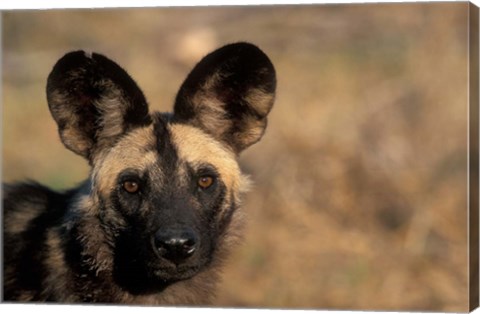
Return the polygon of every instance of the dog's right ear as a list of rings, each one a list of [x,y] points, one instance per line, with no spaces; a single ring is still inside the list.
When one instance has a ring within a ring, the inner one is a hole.
[[[47,85],[47,100],[52,115],[58,126],[59,133],[63,143],[67,148],[91,161],[96,153],[112,144],[121,135],[136,127],[146,125],[151,122],[145,97],[137,85],[125,70],[109,59],[99,54],[88,54],[82,51],[76,51],[67,54],[58,61],[49,75]]]

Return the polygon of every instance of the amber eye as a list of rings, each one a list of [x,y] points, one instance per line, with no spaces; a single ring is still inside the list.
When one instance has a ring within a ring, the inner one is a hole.
[[[214,178],[211,176],[203,176],[198,179],[197,183],[200,188],[205,189],[209,188],[214,182]]]
[[[128,180],[123,182],[123,186],[124,190],[128,192],[129,193],[134,193],[138,192],[139,188],[139,186],[138,182],[130,180]]]

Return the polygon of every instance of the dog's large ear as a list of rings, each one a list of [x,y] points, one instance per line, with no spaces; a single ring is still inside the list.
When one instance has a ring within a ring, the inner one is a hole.
[[[267,56],[256,46],[246,43],[237,43],[225,46],[211,53],[205,57],[195,66],[182,85],[177,95],[174,110],[174,120],[193,125],[200,128],[215,138],[229,146],[237,154],[249,146],[257,142],[263,135],[267,122],[267,116],[273,104],[276,85],[276,79],[274,67]]]
[[[74,152],[92,161],[94,154],[110,145],[121,135],[135,127],[148,124],[150,120],[147,102],[142,92],[129,75],[119,66],[114,62],[99,54],[88,54],[82,51],[76,51],[67,54],[57,62],[48,78],[47,87],[47,100],[52,115],[58,126],[60,136],[65,146]]]

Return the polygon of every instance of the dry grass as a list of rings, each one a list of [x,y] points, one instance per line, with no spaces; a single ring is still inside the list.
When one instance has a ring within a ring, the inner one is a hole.
[[[87,164],[62,147],[47,108],[44,91],[46,77],[55,61],[67,51],[80,48],[101,52],[116,60],[129,71],[143,89],[153,109],[170,110],[177,89],[193,64],[205,53],[225,43],[242,40],[257,43],[271,58],[278,71],[278,95],[265,138],[242,156],[242,166],[257,182],[245,201],[249,219],[245,242],[228,264],[218,298],[219,306],[345,309],[467,311],[467,240],[467,3],[434,3],[429,4],[393,4],[210,8],[12,12],[3,14],[3,180],[32,178],[55,187],[70,187],[87,176]]]

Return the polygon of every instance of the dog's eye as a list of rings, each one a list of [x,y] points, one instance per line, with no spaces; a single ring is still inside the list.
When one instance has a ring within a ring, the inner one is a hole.
[[[213,185],[214,181],[215,183],[214,177],[206,175],[199,178],[197,182],[198,186],[203,189],[206,189]]]
[[[127,180],[123,182],[123,186],[124,190],[128,192],[129,193],[137,193],[139,190],[139,183],[135,181],[131,180]]]

